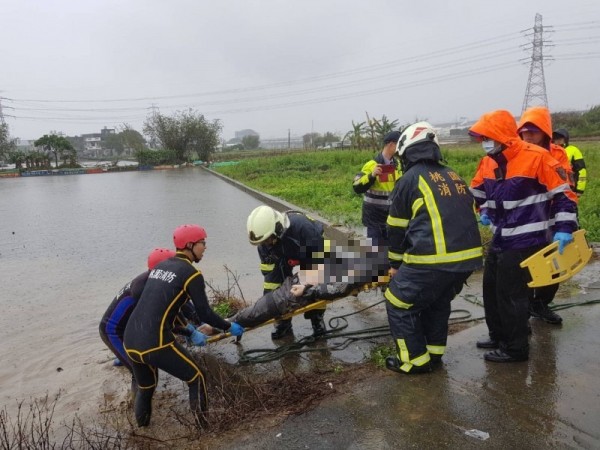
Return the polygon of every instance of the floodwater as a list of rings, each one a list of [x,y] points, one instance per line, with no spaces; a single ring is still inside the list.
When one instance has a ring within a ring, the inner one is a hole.
[[[224,264],[237,276],[246,300],[255,299],[262,293],[262,280],[255,248],[248,244],[245,229],[247,214],[260,203],[255,199],[198,167],[178,170],[18,178],[0,180],[0,358],[0,406],[13,411],[20,400],[27,404],[33,399],[61,394],[54,418],[59,419],[95,412],[106,388],[115,379],[122,384],[122,376],[111,365],[112,355],[104,346],[98,335],[98,322],[114,296],[124,284],[146,269],[146,256],[155,247],[172,248],[172,230],[182,223],[198,223],[208,231],[207,250],[199,266],[209,283],[218,288],[227,288],[229,280]]]

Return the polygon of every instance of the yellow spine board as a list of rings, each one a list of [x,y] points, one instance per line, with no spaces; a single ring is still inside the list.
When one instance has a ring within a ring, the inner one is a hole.
[[[271,324],[283,319],[287,319],[314,309],[321,309],[325,308],[327,304],[336,300],[319,300],[315,302],[276,318],[271,319],[256,326],[251,328],[249,327],[245,329],[245,332]],[[367,291],[371,289],[376,288],[379,286],[387,285],[389,281],[389,277],[383,276],[379,277],[379,281],[375,282],[367,283],[351,292],[348,296],[356,295],[361,291]],[[207,343],[214,343],[231,336],[231,333],[227,332],[212,336],[207,339]]]
[[[574,241],[565,246],[562,256],[558,251],[558,242],[556,241],[545,247],[520,263],[520,267],[527,268],[531,276],[532,281],[527,284],[532,288],[550,285],[562,282],[567,280],[583,269],[590,259],[593,251],[589,246],[585,238],[586,231],[582,229],[573,233]]]

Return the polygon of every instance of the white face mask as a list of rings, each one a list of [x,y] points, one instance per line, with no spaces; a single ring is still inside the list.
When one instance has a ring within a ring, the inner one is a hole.
[[[495,146],[495,141],[491,140],[485,140],[483,141],[482,142],[482,147],[486,154],[490,155],[499,153],[501,150],[501,145]]]

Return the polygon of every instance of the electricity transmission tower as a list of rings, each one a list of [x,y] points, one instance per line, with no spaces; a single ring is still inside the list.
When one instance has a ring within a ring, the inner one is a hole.
[[[521,113],[523,113],[528,107],[535,106],[548,106],[544,73],[544,59],[543,48],[548,45],[548,41],[544,41],[544,31],[549,32],[548,27],[542,26],[542,15],[537,13],[535,17],[535,23],[533,29],[533,40],[531,45],[532,53],[530,59],[530,68],[527,86]]]

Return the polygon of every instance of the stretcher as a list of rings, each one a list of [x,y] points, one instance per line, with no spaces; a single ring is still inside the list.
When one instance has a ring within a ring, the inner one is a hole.
[[[320,299],[301,307],[280,316],[274,317],[259,324],[254,326],[245,328],[245,332],[271,324],[273,324],[279,320],[288,319],[315,309],[324,309],[328,304],[345,297],[357,295],[360,292],[366,292],[376,288],[386,286],[389,282],[389,276],[379,276],[377,281],[373,281],[355,285],[348,291],[336,298],[327,299],[327,300]],[[207,339],[207,343],[214,343],[232,336],[230,332],[224,332],[219,334],[211,336]]]
[[[532,288],[546,286],[559,283],[567,280],[583,269],[590,259],[593,251],[589,246],[585,238],[586,231],[582,229],[573,233],[573,241],[564,247],[563,255],[559,254],[559,243],[556,241],[545,247],[520,263],[520,267],[527,269],[531,275],[532,281],[528,283],[528,287]]]

